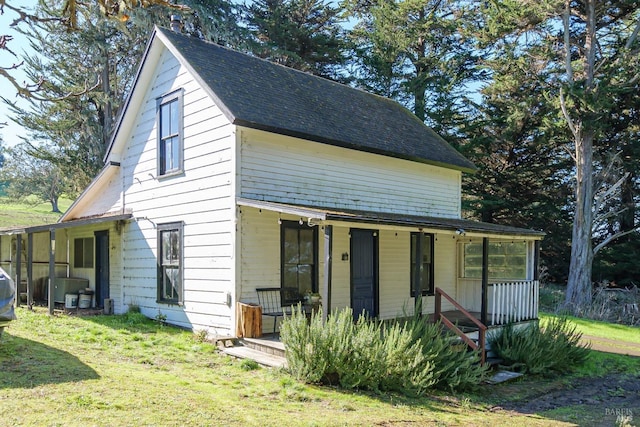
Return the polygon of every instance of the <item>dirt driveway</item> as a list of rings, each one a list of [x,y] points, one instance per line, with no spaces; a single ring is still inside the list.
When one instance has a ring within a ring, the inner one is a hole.
[[[612,353],[621,354],[640,357],[640,343],[624,342],[606,338],[583,335],[582,338],[582,342],[591,344],[591,348],[598,351]]]
[[[580,426],[640,426],[640,372],[626,372],[607,375],[599,378],[584,378],[569,380],[556,380],[527,383],[532,387],[520,398],[494,407],[493,410],[502,410],[541,416],[560,421],[567,421]],[[606,338],[582,335],[583,342],[590,343],[592,350],[627,355],[640,358],[640,344],[620,341]],[[517,384],[504,384],[499,393],[522,393]]]

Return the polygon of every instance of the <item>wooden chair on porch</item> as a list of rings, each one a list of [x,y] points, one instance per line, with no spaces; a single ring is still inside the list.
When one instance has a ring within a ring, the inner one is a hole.
[[[293,306],[302,300],[297,288],[257,288],[258,300],[259,305],[262,307],[262,316],[270,316],[274,318],[274,326],[273,333],[276,333],[278,317],[284,317],[284,315],[290,315],[293,309]]]

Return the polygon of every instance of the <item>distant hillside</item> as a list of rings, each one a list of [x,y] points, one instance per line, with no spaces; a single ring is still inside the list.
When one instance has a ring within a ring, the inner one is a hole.
[[[0,228],[5,228],[30,226],[54,223],[60,218],[61,214],[51,212],[51,207],[50,203],[39,203],[17,202],[7,197],[0,197]],[[64,212],[71,205],[72,200],[61,198],[59,201],[59,209]]]

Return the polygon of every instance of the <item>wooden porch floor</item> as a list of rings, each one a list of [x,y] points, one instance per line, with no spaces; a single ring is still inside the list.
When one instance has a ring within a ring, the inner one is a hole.
[[[444,316],[451,321],[451,322],[460,326],[475,328],[476,326],[472,321],[465,316],[459,311],[455,310],[450,311],[443,311]],[[468,312],[472,315],[478,320],[480,320],[481,314],[480,312]],[[430,320],[434,322],[435,314],[430,314]]]

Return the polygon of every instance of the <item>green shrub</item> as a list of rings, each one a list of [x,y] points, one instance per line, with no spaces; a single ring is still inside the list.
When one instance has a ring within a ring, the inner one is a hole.
[[[377,391],[395,391],[410,395],[420,395],[437,385],[443,387],[462,388],[477,384],[483,379],[485,368],[479,367],[479,354],[466,352],[458,346],[451,346],[451,335],[442,336],[440,326],[429,324],[426,318],[417,317],[405,322],[394,322],[387,324],[360,316],[359,320],[354,324],[351,308],[336,311],[323,323],[321,310],[313,314],[309,320],[299,307],[281,323],[281,339],[287,349],[288,370],[295,378],[306,382],[338,385],[350,389],[356,388]]]
[[[491,348],[504,360],[504,364],[525,373],[544,375],[551,375],[570,371],[575,367],[585,362],[589,354],[589,346],[580,344],[581,333],[576,332],[575,326],[571,326],[564,317],[550,320],[543,328],[538,323],[522,328],[517,328],[511,324],[507,325],[491,338]]]
[[[485,377],[489,367],[480,365],[481,356],[479,350],[475,351],[469,350],[466,344],[460,343],[458,337],[453,333],[443,328],[440,322],[433,323],[429,321],[427,316],[422,316],[418,314],[406,320],[406,327],[411,331],[414,341],[420,343],[425,360],[432,364],[436,388],[447,389],[470,389],[482,382]]]

